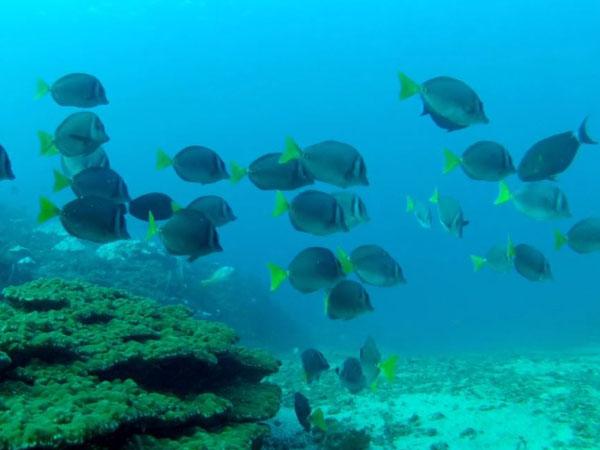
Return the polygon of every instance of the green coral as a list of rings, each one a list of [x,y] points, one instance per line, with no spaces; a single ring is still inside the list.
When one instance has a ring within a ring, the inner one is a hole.
[[[90,284],[52,279],[41,279],[21,286],[5,288],[4,301],[0,303],[0,407],[0,448],[17,449],[78,447],[93,448],[220,448],[215,442],[249,443],[249,446],[227,446],[222,448],[249,448],[265,434],[266,429],[254,423],[274,416],[279,408],[281,393],[277,386],[260,381],[278,370],[279,363],[265,352],[238,347],[234,331],[221,324],[193,319],[188,309],[177,306],[162,307],[150,300]]]

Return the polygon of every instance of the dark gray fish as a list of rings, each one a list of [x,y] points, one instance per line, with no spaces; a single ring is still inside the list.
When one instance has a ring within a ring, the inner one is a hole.
[[[382,358],[378,348],[373,338],[370,335],[360,349],[360,362],[368,384],[374,382],[380,373],[379,364]]]
[[[127,231],[125,219],[126,208],[107,199],[98,197],[84,197],[73,200],[60,209],[45,198],[40,198],[40,213],[37,221],[43,222],[55,216],[59,216],[64,229],[73,236],[86,240],[98,243],[105,243],[130,237]]]
[[[167,251],[171,254],[177,256],[188,256],[188,260],[191,262],[202,256],[215,252],[221,252],[222,248],[219,242],[219,237],[216,229],[210,220],[201,212],[190,209],[182,209],[175,212],[171,218],[158,230],[161,240]],[[155,230],[153,230],[151,224],[150,236],[155,235]]]
[[[302,394],[297,391],[294,395],[294,410],[298,421],[303,428],[306,432],[310,431],[311,424],[309,419],[312,411],[308,399]]]
[[[105,105],[109,103],[106,96],[104,87],[101,83],[95,76],[83,73],[73,73],[64,76],[55,81],[51,86],[42,80],[38,80],[36,98],[40,98],[44,96],[49,92],[57,104],[63,106],[70,106],[84,108],[89,108],[101,105]]]
[[[0,145],[0,180],[11,180],[16,178],[13,172],[10,159],[8,154],[2,145]]]
[[[581,124],[577,134],[571,131],[553,135],[534,144],[526,153],[520,163],[517,170],[518,175],[521,180],[526,182],[552,179],[557,175],[565,171],[572,163],[576,155],[581,144],[598,144],[590,136],[587,130],[587,117]]]
[[[537,249],[532,246],[525,244],[519,244],[514,247],[511,253],[513,255],[514,266],[518,273],[528,280],[536,282],[541,281],[552,280],[553,277],[550,265],[545,256]]]
[[[329,369],[330,366],[322,353],[316,349],[310,348],[301,353],[301,360],[307,383],[309,383],[320,378],[321,373]]]
[[[357,393],[364,389],[367,385],[367,381],[362,369],[360,361],[357,358],[351,357],[345,360],[341,369],[337,367],[336,371],[343,386],[353,394]]]
[[[116,172],[110,168],[96,167],[92,167],[83,170],[73,177],[71,187],[76,196],[80,197],[85,197],[92,196],[105,198],[116,203],[127,203],[130,199],[127,186],[122,177]]]
[[[61,168],[66,177],[72,178],[83,170],[92,167],[110,168],[110,163],[107,155],[103,147],[96,148],[96,150],[89,154],[72,157],[67,157],[61,154]]]
[[[482,101],[474,90],[461,80],[445,76],[436,77],[426,81],[420,85],[412,80],[403,73],[399,73],[401,88],[400,99],[406,99],[418,93],[423,101],[423,115],[429,115],[438,126],[449,131],[459,130],[474,124],[482,123],[486,124],[490,122],[485,114]]]
[[[401,267],[393,257],[388,252],[378,245],[363,245],[354,249],[349,257],[354,271],[358,277],[363,283],[381,287],[389,287],[401,283],[406,283]]]
[[[452,171],[455,167],[460,166],[465,174],[470,178],[475,180],[490,181],[499,181],[516,172],[511,156],[503,146],[493,141],[478,141],[467,148],[463,153],[461,157],[446,149],[444,153],[446,160],[444,170],[444,174]]]
[[[341,264],[334,253],[327,248],[319,247],[309,247],[298,253],[292,260],[288,266],[287,270],[283,269],[272,263],[268,265],[271,275],[271,290],[276,290],[286,278],[289,278],[291,285],[297,290],[303,293],[311,293],[323,289],[327,289],[332,287],[339,281],[345,277]]]
[[[565,244],[568,244],[569,247],[576,252],[582,254],[600,251],[600,218],[596,217],[590,217],[576,222],[565,235],[557,231],[555,235],[555,245],[558,250]]]
[[[195,145],[184,148],[171,158],[163,151],[159,149],[157,156],[157,162],[156,167],[160,170],[172,165],[178,176],[185,181],[206,184],[214,183],[230,177],[223,161],[217,153],[209,148]]]
[[[87,155],[91,154],[103,144],[109,141],[109,137],[106,133],[104,125],[98,116],[91,112],[77,112],[70,115],[57,127],[53,140],[49,146],[42,141],[42,154],[52,154],[53,144],[63,156],[72,157]]]
[[[129,206],[129,213],[133,216],[140,220],[147,221],[149,220],[149,213],[152,212],[155,220],[159,221],[171,218],[176,207],[171,197],[165,194],[155,192],[142,195],[130,201]]]
[[[215,227],[219,227],[237,219],[236,217],[227,201],[221,197],[213,195],[199,197],[192,201],[187,207],[189,209],[193,209],[204,213],[211,221]]]
[[[469,221],[465,220],[463,212],[459,202],[455,199],[449,196],[441,195],[436,190],[430,199],[431,202],[437,205],[439,220],[443,227],[451,234],[462,239],[464,227],[469,224]]]
[[[277,190],[276,204],[273,215],[278,216],[287,211],[292,225],[296,230],[315,235],[326,235],[342,231],[346,232],[349,231],[345,218],[343,209],[333,195],[321,191],[313,190],[307,190],[295,196],[293,200],[289,204],[281,192]]]
[[[356,194],[348,191],[341,191],[339,192],[335,192],[331,194],[337,201],[343,210],[346,227],[350,230],[361,224],[366,223],[370,220],[364,201]]]
[[[561,189],[556,184],[546,181],[525,183],[513,194],[504,182],[500,182],[500,189],[498,197],[494,203],[498,205],[512,200],[517,210],[531,218],[538,220],[551,220],[571,217],[568,199]]]
[[[294,190],[314,183],[314,178],[308,171],[301,160],[295,159],[283,164],[279,163],[282,153],[268,153],[254,160],[247,169],[240,166],[234,162],[231,163],[231,178],[233,182],[237,182],[247,175],[252,183],[258,188],[262,190],[278,190],[285,191]]]
[[[295,159],[301,159],[304,164],[316,180],[334,185],[343,188],[360,185],[365,186],[369,184],[364,160],[360,153],[351,145],[331,140],[318,143],[307,147],[303,150],[289,137],[286,141],[286,148],[280,160],[282,164]]]
[[[331,319],[335,320],[339,319],[344,320],[350,320],[363,314],[374,310],[371,304],[369,295],[361,284],[352,280],[341,280],[334,286],[328,294],[326,300],[326,315]]]

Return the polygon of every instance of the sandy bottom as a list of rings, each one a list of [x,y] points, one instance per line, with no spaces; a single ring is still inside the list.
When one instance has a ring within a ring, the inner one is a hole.
[[[367,389],[353,396],[342,387],[333,369],[324,373],[320,380],[308,386],[303,380],[299,355],[284,355],[282,369],[273,379],[284,388],[283,410],[272,422],[273,436],[266,448],[315,448],[313,436],[302,431],[293,413],[293,394],[298,391],[307,396],[313,408],[322,407],[327,419],[348,429],[363,429],[371,436],[371,449],[441,450],[446,449],[477,450],[600,449],[600,348],[557,353],[470,355],[451,357],[404,359],[400,361],[396,380],[391,383],[381,379],[376,390]],[[332,367],[340,365],[344,356],[324,352]]]

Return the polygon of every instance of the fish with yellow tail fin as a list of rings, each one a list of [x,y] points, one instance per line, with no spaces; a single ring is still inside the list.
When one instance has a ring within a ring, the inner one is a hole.
[[[463,238],[463,233],[464,227],[468,225],[469,221],[465,220],[461,205],[457,200],[449,196],[440,194],[436,188],[429,201],[437,206],[439,220],[443,227],[452,235],[459,238]]]
[[[566,244],[577,253],[583,254],[600,251],[600,217],[590,217],[579,221],[572,226],[565,235],[559,231],[555,231],[555,248],[558,250]]]
[[[302,161],[298,159],[293,159],[283,164],[279,162],[283,153],[269,153],[259,157],[255,160],[246,168],[234,161],[230,162],[231,181],[234,185],[247,176],[252,183],[259,189],[264,190],[272,190],[291,191],[314,183],[314,177],[307,169]]]
[[[490,247],[485,256],[471,255],[470,256],[474,271],[477,272],[485,267],[488,267],[494,271],[502,273],[510,271],[513,267],[513,263],[510,250],[512,244],[509,236],[507,244],[497,244]]]
[[[230,176],[221,157],[214,150],[202,146],[194,145],[183,148],[172,157],[166,153],[163,149],[158,149],[156,155],[156,170],[162,170],[172,166],[178,176],[185,181],[203,184],[208,184],[217,182],[224,179],[229,179]]]
[[[432,216],[430,208],[427,204],[408,195],[406,197],[406,212],[414,215],[418,222],[421,227],[426,229],[430,229],[432,224]]]
[[[499,184],[499,192],[494,205],[500,205],[512,201],[516,209],[520,212],[533,219],[542,221],[566,218],[571,216],[568,199],[562,190],[554,183],[545,181],[525,183],[517,190],[513,193],[505,182],[501,181]]]
[[[445,174],[451,172],[456,168],[460,166],[465,174],[470,178],[474,180],[487,181],[500,181],[512,174],[516,171],[511,157],[507,150],[501,145],[492,141],[479,141],[469,146],[460,157],[448,149],[444,149],[444,154],[445,162],[443,170]]]

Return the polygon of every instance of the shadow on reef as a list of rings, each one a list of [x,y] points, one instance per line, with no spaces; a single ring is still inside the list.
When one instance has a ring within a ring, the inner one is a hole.
[[[260,422],[275,416],[279,408],[282,393],[278,386],[261,380],[278,371],[279,362],[263,351],[240,347],[235,332],[224,324],[194,319],[189,308],[181,306],[162,306],[151,300],[91,284],[57,279],[40,279],[23,285],[4,288],[0,310],[0,449],[95,449],[100,450],[169,449],[258,448],[269,428]]]
[[[167,304],[184,304],[193,310],[197,317],[222,321],[233,327],[245,341],[254,345],[267,346],[275,350],[285,350],[307,340],[301,328],[270,299],[268,289],[240,267],[225,281],[214,285],[202,286],[200,281],[209,277],[215,269],[215,265],[199,260],[192,264],[169,255],[156,243],[134,240],[123,240],[100,246],[81,241],[66,234],[58,222],[34,228],[32,219],[24,218],[13,212],[9,212],[7,219],[0,224],[0,287],[21,283],[42,277],[59,277],[65,279],[82,280],[108,287],[124,289],[133,294],[148,297]],[[107,321],[110,317],[90,316],[89,321]]]

